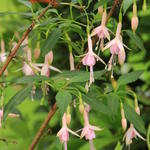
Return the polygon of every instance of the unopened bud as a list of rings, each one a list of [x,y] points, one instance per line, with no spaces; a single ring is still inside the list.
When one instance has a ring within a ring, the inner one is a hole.
[[[148,9],[147,8],[146,0],[144,0],[143,3],[143,4],[142,8],[144,12]]]
[[[114,89],[117,89],[117,83],[115,79],[114,78],[113,76],[111,79],[112,85]]]
[[[50,65],[52,63],[53,59],[53,52],[51,50],[45,57],[45,62],[49,64]]]
[[[135,32],[138,26],[139,22],[138,17],[137,16],[133,16],[131,21],[131,25],[133,32]]]
[[[84,105],[82,104],[79,105],[79,110],[82,115],[84,111]]]
[[[70,69],[71,71],[75,70],[74,62],[74,58],[72,54],[72,53],[71,51],[69,57],[70,65]]]
[[[124,118],[122,118],[121,121],[123,131],[125,131],[127,127],[127,120]]]
[[[102,15],[103,13],[103,6],[99,6],[98,9],[99,14]]]
[[[37,60],[39,58],[40,54],[40,48],[39,50],[38,48],[34,50],[34,59]]]
[[[66,120],[68,126],[69,125],[71,121],[71,114],[67,114],[66,116]]]
[[[139,115],[140,115],[140,109],[137,105],[135,108],[136,113]]]
[[[13,118],[17,118],[21,116],[18,114],[10,113],[9,112],[8,117]]]

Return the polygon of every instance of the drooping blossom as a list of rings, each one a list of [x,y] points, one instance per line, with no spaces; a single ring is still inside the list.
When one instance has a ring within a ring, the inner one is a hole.
[[[67,127],[67,116],[65,112],[62,118],[62,127],[58,133],[57,132],[57,136],[58,136],[60,141],[64,144],[64,150],[67,150],[67,142],[69,139],[69,132],[74,135],[79,136],[79,135],[74,132]]]
[[[131,22],[131,27],[133,31],[134,32],[135,32],[138,26],[139,22],[137,14],[137,6],[135,2],[133,5],[133,14]]]
[[[134,124],[130,124],[130,127],[125,134],[124,137],[126,144],[128,147],[132,142],[133,138],[139,137],[141,139],[145,141],[145,140],[136,130],[133,125]]]
[[[33,75],[34,75],[36,71],[40,71],[40,70],[37,66],[32,63],[32,56],[31,51],[29,48],[25,50],[27,59],[27,63],[26,61],[24,61],[22,70],[23,72],[26,76]]]
[[[41,75],[49,77],[50,76],[50,72],[49,65],[52,63],[53,59],[53,52],[51,51],[46,55],[45,56],[45,61],[42,67],[41,71]]]
[[[90,106],[88,106],[90,105],[86,106],[83,113],[84,123],[84,127],[81,134],[81,138],[85,137],[86,140],[89,140],[90,145],[90,149],[93,150],[94,150],[93,139],[96,137],[95,132],[95,131],[99,131],[103,130],[98,127],[91,125],[90,126],[88,115],[89,110],[90,112]]]
[[[93,36],[96,35],[100,38],[98,39],[101,40],[101,44],[99,45],[101,45],[101,49],[103,50],[104,40],[106,37],[109,41],[110,40],[110,36],[108,30],[107,26],[106,28],[106,23],[107,13],[105,9],[102,16],[102,21],[100,26],[96,27],[93,31],[91,35]]]
[[[108,38],[106,39],[110,40],[110,36],[108,30],[108,28],[106,26],[106,22],[107,14],[106,9],[103,13],[101,25],[95,28],[92,32],[91,36],[98,35],[99,39],[103,39]]]
[[[88,52],[87,52],[82,60],[83,65],[91,67],[90,68],[90,81],[89,86],[94,82],[94,78],[93,67],[96,63],[96,59],[100,61],[104,64],[106,65],[104,61],[98,56],[93,52],[92,41],[90,35],[88,35]]]
[[[115,55],[118,55],[118,61],[120,65],[123,65],[126,55],[125,57],[125,52],[124,47],[127,47],[123,44],[122,39],[122,38],[120,34],[121,32],[122,24],[120,21],[118,24],[115,38],[108,43],[104,48],[103,50],[105,50],[109,48],[110,48],[111,57],[108,64],[108,70],[111,70],[111,68],[113,64],[113,60]]]

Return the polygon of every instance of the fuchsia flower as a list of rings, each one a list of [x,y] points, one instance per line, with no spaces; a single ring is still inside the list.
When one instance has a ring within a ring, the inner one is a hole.
[[[28,63],[26,62],[23,63],[23,68],[22,69],[23,73],[27,76],[32,75],[34,75],[36,71],[40,71],[40,70],[37,66],[32,63],[32,61],[31,50],[29,49],[26,50],[27,58]]]
[[[88,35],[88,48],[89,50],[87,54],[85,54],[84,58],[82,60],[83,65],[91,67],[90,68],[90,80],[89,87],[94,81],[93,67],[96,63],[96,59],[100,61],[104,64],[106,65],[104,61],[98,56],[93,52],[92,43],[92,41],[90,35]]]
[[[145,141],[145,140],[136,130],[133,125],[134,124],[130,124],[130,127],[125,134],[124,138],[126,139],[126,145],[130,145],[132,143],[132,139],[138,137]]]
[[[0,129],[2,127],[2,123],[3,113],[3,109],[0,109]]]
[[[73,134],[77,136],[80,136],[74,132],[67,127],[67,117],[65,112],[62,119],[62,128],[60,130],[57,134],[57,135],[62,143],[64,143],[64,150],[67,150],[67,142],[69,139],[69,131],[72,135]]]
[[[122,26],[122,24],[120,21],[118,24],[115,38],[106,45],[103,50],[105,50],[109,48],[110,48],[110,51],[112,55],[109,61],[109,65],[108,68],[110,71],[113,63],[113,59],[115,55],[118,55],[118,60],[120,65],[122,65],[124,63],[125,59],[126,55],[125,57],[125,52],[124,47],[127,47],[123,44],[122,39],[122,38],[120,34]]]
[[[50,76],[50,72],[49,65],[52,63],[53,59],[53,53],[51,50],[45,57],[45,61],[42,67],[41,74],[41,75],[49,77]]]
[[[101,25],[95,28],[93,31],[91,36],[98,35],[99,39],[102,39],[100,40],[107,38],[109,40],[110,40],[110,36],[108,30],[108,28],[106,26],[106,22],[107,14],[106,10],[103,12]]]
[[[84,110],[83,114],[84,120],[84,127],[81,134],[81,138],[83,138],[85,135],[85,139],[88,140],[89,140],[90,144],[91,150],[94,150],[93,141],[93,140],[96,136],[94,131],[99,131],[103,130],[95,126],[90,125],[89,123],[88,112],[90,111],[89,104]]]

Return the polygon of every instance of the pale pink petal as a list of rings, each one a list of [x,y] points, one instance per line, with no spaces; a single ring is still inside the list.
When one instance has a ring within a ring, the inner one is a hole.
[[[121,49],[120,50],[118,54],[118,60],[120,65],[123,65],[125,60],[126,55],[124,49],[125,48]]]
[[[97,131],[99,131],[104,130],[100,128],[95,126],[90,125],[90,127],[89,125],[90,129]]]
[[[107,28],[105,27],[104,26],[104,30],[103,30],[106,38],[110,41],[110,35]]]
[[[109,42],[107,44],[104,48],[103,50],[105,50],[109,48],[113,45],[115,44],[116,40],[117,39],[114,39]]]
[[[137,129],[134,129],[135,135],[142,139],[142,140],[146,141],[146,139],[141,136],[136,130]]]
[[[94,57],[98,60],[100,61],[105,65],[107,64],[98,56],[94,53],[93,52]]]
[[[93,30],[91,36],[95,36],[97,34],[102,30],[102,26],[101,25],[99,26],[94,29]]]

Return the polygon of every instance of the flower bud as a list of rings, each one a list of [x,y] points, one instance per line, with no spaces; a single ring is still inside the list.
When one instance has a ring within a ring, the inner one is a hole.
[[[70,69],[71,71],[75,70],[74,62],[74,58],[72,54],[72,52],[70,52],[69,57],[70,65]]]
[[[45,62],[49,64],[50,65],[52,63],[53,59],[53,52],[51,50],[45,57]]]
[[[79,110],[82,115],[84,111],[84,105],[82,104],[79,105]]]
[[[103,6],[99,6],[98,9],[99,14],[102,15],[103,13]]]
[[[137,107],[136,105],[135,110],[138,115],[140,115],[140,110],[138,106]]]
[[[135,32],[138,26],[139,22],[137,15],[136,17],[133,16],[131,21],[131,25],[133,32]]]
[[[131,22],[131,27],[133,31],[134,32],[135,32],[137,28],[139,23],[137,15],[137,8],[136,4],[133,4],[133,16]]]
[[[144,0],[143,3],[142,9],[144,12],[148,9],[147,8],[146,0]]]
[[[39,58],[40,54],[40,48],[39,50],[38,48],[34,50],[34,59],[37,60]]]
[[[71,114],[67,114],[66,116],[66,120],[68,126],[69,125],[71,121]]]
[[[125,131],[127,127],[127,122],[126,118],[122,118],[121,121],[123,131]]]

